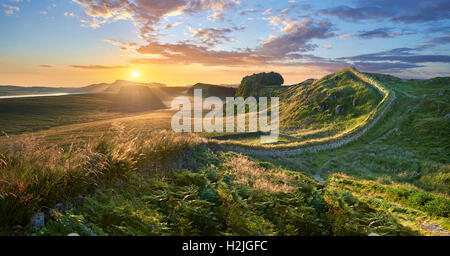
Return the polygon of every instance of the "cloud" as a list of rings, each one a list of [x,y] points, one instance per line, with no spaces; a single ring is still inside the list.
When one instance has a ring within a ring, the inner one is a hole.
[[[167,24],[162,28],[167,29],[183,24],[183,21],[179,21],[174,23],[168,24]]]
[[[355,62],[354,61],[353,66],[360,70],[363,70],[369,72],[396,72],[403,71],[407,69],[417,68],[422,67],[424,67],[424,65],[413,64],[407,63],[402,63],[380,62]]]
[[[368,39],[387,38],[391,38],[404,34],[401,32],[392,32],[393,28],[389,28],[383,27],[385,28],[379,28],[371,30],[360,31],[356,36],[362,39]]]
[[[250,8],[252,9],[246,9],[239,12],[240,15],[246,15],[254,13],[260,13],[261,11],[261,10]]]
[[[91,27],[96,28],[108,22],[124,19],[129,19],[134,21],[135,25],[140,28],[142,37],[155,31],[155,27],[161,20],[165,16],[175,16],[183,14],[191,14],[205,10],[211,11],[213,19],[219,19],[223,11],[230,8],[240,2],[233,0],[194,0],[190,1],[184,0],[166,0],[164,1],[152,0],[78,0],[72,0],[76,3],[82,6],[84,10],[84,14],[90,18],[89,23]]]
[[[441,37],[437,37],[432,39],[426,42],[429,44],[434,45],[436,45],[449,44],[450,42],[450,33],[445,36]]]
[[[384,28],[380,28],[369,30],[365,30],[361,31],[356,35],[358,38],[365,39],[389,38],[393,38],[399,36],[410,35],[414,32],[403,29],[402,31],[393,31],[392,32],[393,28],[389,28],[383,27]]]
[[[38,66],[44,68],[49,68],[53,67],[53,66],[45,64],[43,64],[41,65]]]
[[[124,42],[118,40],[110,39],[108,39],[104,40],[104,41],[116,46],[120,47],[120,49],[124,51],[128,51],[136,49],[138,47],[138,43]]]
[[[397,48],[392,50],[369,54],[360,55],[346,58],[346,59],[354,61],[384,61],[412,63],[440,62],[445,63],[450,63],[450,56],[446,55],[421,55],[414,52],[422,50],[419,48]]]
[[[209,46],[213,46],[224,43],[225,42],[229,42],[233,40],[227,35],[235,31],[245,29],[242,27],[234,27],[232,28],[221,29],[211,28],[205,28],[194,30],[196,29],[189,28],[189,30],[192,34],[192,37],[200,40],[200,42],[204,44]]]
[[[334,8],[318,10],[318,13],[323,14],[329,16],[336,16],[345,20],[353,21],[364,20],[368,19],[372,20],[389,16],[385,10],[375,7],[365,7],[355,8],[347,6],[339,6]]]
[[[4,12],[7,16],[15,14],[15,13],[20,11],[20,8],[17,6],[5,4],[2,4],[2,6],[7,10],[4,10]]]
[[[257,58],[251,57],[251,51],[217,51],[209,49],[207,46],[201,46],[188,42],[181,42],[174,44],[154,42],[148,42],[148,44],[140,47],[136,51],[141,54],[146,54],[161,55],[165,58],[154,59],[156,58],[146,59],[141,59],[135,60],[135,63],[166,64],[168,63],[185,64],[199,63],[208,66],[214,65],[235,66],[251,64],[263,64],[263,62]]]
[[[65,11],[64,16],[76,17],[76,15],[72,12],[68,13],[70,12],[66,12]]]
[[[281,34],[274,35],[252,49],[219,50],[216,46],[234,40],[230,35],[235,31],[244,29],[243,27],[219,28],[201,28],[197,29],[189,28],[192,39],[171,43],[163,43],[158,41],[158,33],[159,29],[169,28],[174,25],[166,25],[161,28],[159,26],[163,18],[184,14],[188,15],[203,11],[211,13],[217,18],[225,10],[240,4],[237,0],[196,0],[192,1],[178,0],[155,1],[141,0],[130,1],[126,0],[109,1],[105,0],[73,0],[84,8],[85,15],[90,17],[90,27],[97,27],[107,22],[113,21],[124,18],[131,19],[140,30],[140,36],[146,43],[142,45],[128,44],[114,40],[106,41],[120,47],[124,50],[134,50],[140,54],[161,56],[157,58],[146,58],[142,60],[135,60],[135,62],[158,63],[180,63],[187,64],[196,63],[206,65],[259,65],[296,58],[305,58],[299,54],[311,51],[319,46],[310,42],[314,39],[324,39],[335,36],[334,29],[331,23],[327,21],[314,21],[310,19],[296,19],[288,17],[286,13],[294,8],[287,8],[279,15],[265,18],[274,26],[279,27]],[[255,9],[245,9],[242,13],[249,13],[262,12]]]
[[[351,38],[353,36],[350,34],[342,34],[342,36],[341,34],[339,38],[345,40],[347,40]]]
[[[266,15],[271,15],[273,11],[273,8],[270,8],[266,10],[261,14]]]
[[[297,20],[281,15],[270,17],[270,23],[275,26],[279,27],[284,34],[280,36],[273,36],[259,47],[258,52],[277,58],[285,57],[289,54],[301,52],[306,52],[314,50],[318,46],[311,43],[311,39],[324,39],[336,36],[333,25],[327,21],[319,21],[315,22],[310,19]]]
[[[410,48],[396,48],[388,51],[384,51],[370,54],[358,55],[357,56],[340,58],[338,59],[352,63],[356,66],[364,70],[373,71],[388,71],[394,69],[403,70],[420,67],[424,67],[426,63],[450,63],[450,56],[446,55],[441,55],[419,54],[422,51],[427,47]]]
[[[283,34],[279,36],[273,36],[254,49],[240,49],[232,51],[214,50],[207,46],[218,43],[224,40],[229,40],[226,35],[232,31],[227,29],[223,30],[215,29],[191,30],[193,36],[202,39],[205,46],[201,46],[187,41],[172,44],[168,43],[161,43],[154,41],[149,41],[147,45],[139,47],[136,51],[142,54],[159,54],[165,57],[161,59],[154,59],[136,60],[136,62],[157,64],[168,63],[179,63],[186,64],[197,63],[206,65],[238,66],[271,64],[276,63],[282,65],[290,65],[295,61],[302,61],[305,63],[312,58],[298,53],[310,51],[318,46],[309,42],[313,39],[327,38],[335,36],[331,23],[324,21],[314,22],[308,19],[304,19],[300,21],[292,19],[282,18],[272,24],[279,26]]]
[[[386,20],[399,23],[408,24],[447,20],[449,19],[450,3],[448,0],[435,0],[431,1],[413,0],[398,0],[394,1],[388,0],[357,0],[353,6],[342,5],[330,8],[318,10],[318,13],[341,18],[345,20],[356,22],[362,20]]]
[[[130,19],[139,30],[140,36],[144,43],[133,43],[109,39],[105,41],[128,51],[133,51],[143,56],[130,61],[130,64],[200,64],[206,66],[218,66],[241,67],[270,65],[323,67],[323,69],[335,70],[348,65],[355,65],[363,70],[374,71],[405,70],[424,66],[428,63],[450,63],[449,55],[423,54],[422,49],[449,42],[448,36],[439,36],[428,40],[423,46],[415,48],[398,48],[382,52],[332,59],[317,57],[310,53],[320,46],[326,49],[334,48],[329,42],[324,44],[315,42],[338,36],[337,29],[329,20],[325,20],[323,15],[337,17],[349,21],[373,20],[407,24],[417,22],[435,21],[449,17],[443,17],[441,11],[437,12],[439,18],[430,17],[427,12],[438,7],[445,11],[448,4],[442,0],[425,5],[415,0],[400,0],[396,2],[380,0],[355,0],[351,6],[342,5],[316,11],[314,18],[302,16],[306,14],[311,15],[314,11],[309,6],[294,5],[281,10],[265,9],[260,4],[252,8],[237,8],[241,3],[236,0],[167,0],[163,1],[151,0],[72,0],[82,6],[84,12],[83,23],[94,28],[122,19]],[[161,31],[182,24],[181,18],[177,18],[178,22],[172,22],[171,17],[183,15],[182,19],[189,15],[202,16],[211,20],[222,20],[227,10],[239,15],[257,13],[261,16],[255,19],[265,20],[275,29],[272,34],[250,48],[235,48],[221,47],[225,43],[234,41],[233,33],[244,28],[233,26],[204,27],[203,23],[198,24],[203,28],[187,27],[191,37],[183,40],[170,42],[161,39]],[[372,29],[362,30],[354,34],[340,34],[340,39],[358,38],[362,39],[389,38],[413,33],[405,29],[394,29],[393,25]],[[125,66],[109,66],[93,65],[87,66],[73,65],[73,67],[87,69],[108,69],[121,68]],[[280,15],[271,15],[276,12]]]
[[[85,69],[94,69],[92,70],[101,69],[116,69],[127,68],[127,66],[112,66],[94,65],[72,65],[70,66],[74,68]]]

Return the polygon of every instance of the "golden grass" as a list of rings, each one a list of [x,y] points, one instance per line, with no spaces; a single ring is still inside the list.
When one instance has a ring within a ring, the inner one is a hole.
[[[12,141],[33,137],[45,144],[53,145],[55,144],[59,145],[84,144],[90,141],[94,141],[101,137],[116,137],[116,131],[115,127],[119,126],[123,126],[123,129],[138,131],[141,133],[149,133],[156,130],[166,129],[170,129],[171,118],[174,112],[171,110],[157,110],[149,113],[139,114],[134,116],[114,118],[115,119],[102,120],[85,123],[66,125],[55,127],[43,131],[25,133],[18,135],[0,136],[0,148],[4,145]]]
[[[224,165],[229,169],[229,173],[235,177],[235,182],[242,185],[247,186],[260,191],[272,193],[278,193],[280,192],[287,193],[295,191],[295,184],[296,180],[283,171],[275,169],[266,169],[257,165],[257,163],[248,159],[247,157],[241,155],[237,157],[229,159]]]
[[[128,179],[133,172],[154,171],[169,167],[173,167],[186,151],[202,143],[203,139],[191,134],[177,134],[168,130],[154,131],[143,135],[130,132],[120,125],[115,127],[114,137],[99,138],[83,145],[70,145],[67,149],[56,145],[40,144],[35,138],[27,137],[22,137],[2,145],[0,152],[0,217],[0,226],[25,223],[33,213],[52,206],[57,203],[65,201],[75,196],[85,194],[91,191],[102,184],[110,184],[119,179]]]

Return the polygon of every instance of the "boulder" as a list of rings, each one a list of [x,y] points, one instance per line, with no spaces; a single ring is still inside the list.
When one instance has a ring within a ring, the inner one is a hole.
[[[34,230],[38,230],[45,226],[45,215],[42,213],[36,213],[38,214],[34,214],[31,219],[31,228]]]

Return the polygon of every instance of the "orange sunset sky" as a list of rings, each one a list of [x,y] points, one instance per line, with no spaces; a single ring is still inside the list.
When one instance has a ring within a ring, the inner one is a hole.
[[[354,66],[361,71],[387,73],[406,78],[426,78],[449,75],[450,61],[449,5],[447,0],[426,1],[412,0],[387,1],[383,0],[310,1],[306,0],[164,0],[0,0],[0,85],[45,86],[83,86],[94,83],[111,82],[120,79],[144,82],[160,82],[170,86],[191,85],[200,82],[216,84],[238,84],[243,76],[259,72],[275,71],[283,75],[286,84],[297,83],[309,78],[318,78],[347,66]],[[133,77],[133,72],[138,72],[139,76]]]

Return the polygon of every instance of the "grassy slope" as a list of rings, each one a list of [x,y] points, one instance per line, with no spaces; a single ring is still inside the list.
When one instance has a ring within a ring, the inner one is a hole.
[[[120,117],[135,116],[140,114],[154,112],[155,109],[159,109],[162,104],[171,105],[168,101],[173,96],[183,93],[184,88],[171,88],[153,89],[146,93],[148,97],[143,96],[138,87],[127,87],[131,92],[115,94],[111,93],[104,93],[47,97],[24,98],[10,99],[0,99],[0,115],[2,120],[8,120],[0,123],[0,132],[4,132],[10,135],[19,134],[26,132],[34,132],[51,128],[75,124],[87,123],[102,120],[111,120]]]
[[[203,145],[200,138],[187,135],[175,135],[169,132],[156,132],[136,140],[125,133],[113,140],[101,140],[77,149],[64,150],[56,148],[45,149],[25,141],[21,148],[14,146],[2,156],[2,179],[1,194],[4,200],[0,201],[1,216],[8,216],[1,219],[2,229],[7,235],[15,224],[24,225],[31,214],[41,210],[46,216],[46,227],[34,231],[27,227],[16,231],[20,234],[53,235],[66,235],[74,232],[84,235],[366,235],[372,233],[384,235],[406,235],[423,234],[422,230],[404,225],[385,209],[373,206],[349,192],[335,187],[333,183],[323,185],[302,174],[275,167],[270,163],[256,161],[245,156],[232,153],[214,153]],[[434,195],[435,204],[426,204],[425,208],[416,204],[408,204],[409,207],[417,207],[434,221],[438,220],[442,214],[442,204],[448,204],[448,199]],[[53,209],[56,202],[64,203]],[[86,195],[80,200],[76,195]]]
[[[285,139],[275,145],[265,145],[264,147],[273,147],[280,148],[296,147],[325,142],[335,139],[345,134],[350,133],[365,123],[371,114],[373,114],[383,97],[378,91],[362,80],[347,68],[343,70],[326,76],[319,80],[315,80],[309,79],[299,84],[277,90],[272,96],[276,96],[280,97],[280,112],[281,133],[296,138],[293,140]],[[259,138],[235,138],[234,143],[244,145],[257,145]],[[335,110],[339,107],[339,111]]]
[[[384,84],[397,92],[397,99],[388,114],[374,127],[366,134],[355,142],[338,149],[315,153],[310,153],[286,158],[282,160],[272,160],[276,164],[295,171],[296,166],[306,166],[308,174],[315,175],[320,168],[320,175],[325,179],[330,173],[343,172],[353,176],[377,181],[385,184],[398,183],[409,184],[417,188],[449,195],[448,185],[450,180],[449,149],[450,120],[445,119],[446,114],[450,112],[450,105],[448,92],[441,95],[444,84],[439,84],[427,87],[430,81],[413,81],[396,79],[391,82],[384,80]]]
[[[3,136],[0,137],[0,150],[3,144],[23,138],[33,138],[47,145],[57,145],[66,147],[72,144],[79,145],[103,137],[109,138],[114,137],[118,129],[123,129],[131,131],[137,131],[144,134],[157,130],[166,129],[170,126],[172,116],[174,112],[170,110],[158,110],[147,113],[139,113],[129,116],[122,117],[83,123],[79,123],[54,127],[44,130],[40,130],[36,132],[13,135]]]
[[[9,121],[0,123],[0,130],[10,134],[16,134],[20,133],[47,129],[51,127],[79,123],[84,123],[99,120],[110,119],[124,114],[115,111],[111,111],[113,96],[108,94],[89,94],[85,95],[75,95],[51,97],[22,98],[14,99],[4,99],[0,100],[0,114],[3,119]]]
[[[333,127],[329,129],[331,135],[355,125],[353,119],[369,114],[381,100],[382,96],[374,89],[361,80],[348,70],[342,71],[329,75],[311,84],[309,83],[301,84],[289,89],[282,97],[281,115],[281,122],[286,127],[295,127],[311,118],[315,120],[306,126],[315,129],[323,127]],[[336,107],[343,109],[336,115]]]
[[[5,168],[0,185],[0,196],[15,195],[0,202],[0,215],[21,218],[20,220],[3,220],[3,231],[8,234],[14,224],[25,225],[35,211],[44,211],[47,215],[47,226],[35,234],[67,234],[73,232],[83,234],[140,235],[203,234],[324,235],[366,235],[373,232],[381,234],[410,234],[443,235],[445,231],[430,230],[427,225],[438,224],[440,228],[449,231],[448,216],[450,204],[448,200],[449,162],[448,121],[444,117],[449,112],[448,91],[440,95],[446,81],[437,84],[429,81],[384,81],[385,85],[397,91],[398,99],[391,111],[367,134],[351,145],[335,150],[280,159],[252,159],[234,154],[216,154],[203,147],[186,148],[180,147],[185,139],[142,132],[162,128],[170,123],[170,114],[165,112],[59,127],[37,133],[37,137],[63,144],[71,141],[67,134],[80,134],[82,142],[89,138],[98,137],[114,124],[123,124],[122,129],[135,128],[152,140],[151,148],[134,145],[131,140],[106,143],[92,139],[89,145],[71,149],[39,148],[33,146],[11,147],[17,151],[2,151],[0,168]],[[328,160],[321,173],[323,179],[333,172],[343,172],[364,180],[342,175],[330,176],[327,184],[319,184],[299,172],[312,175]],[[101,173],[81,168],[79,163],[94,157],[100,161]],[[59,201],[70,209],[66,211],[47,210]],[[167,159],[172,163],[178,163],[180,148],[185,160],[182,165],[166,167]],[[85,194],[82,204],[71,198],[80,194]],[[104,137],[116,136],[118,132],[113,130]],[[149,166],[144,163],[152,163],[160,166]],[[20,135],[11,138],[17,142]],[[20,232],[32,232],[26,228]],[[84,171],[92,173],[85,177]],[[82,148],[92,148],[88,152]]]

